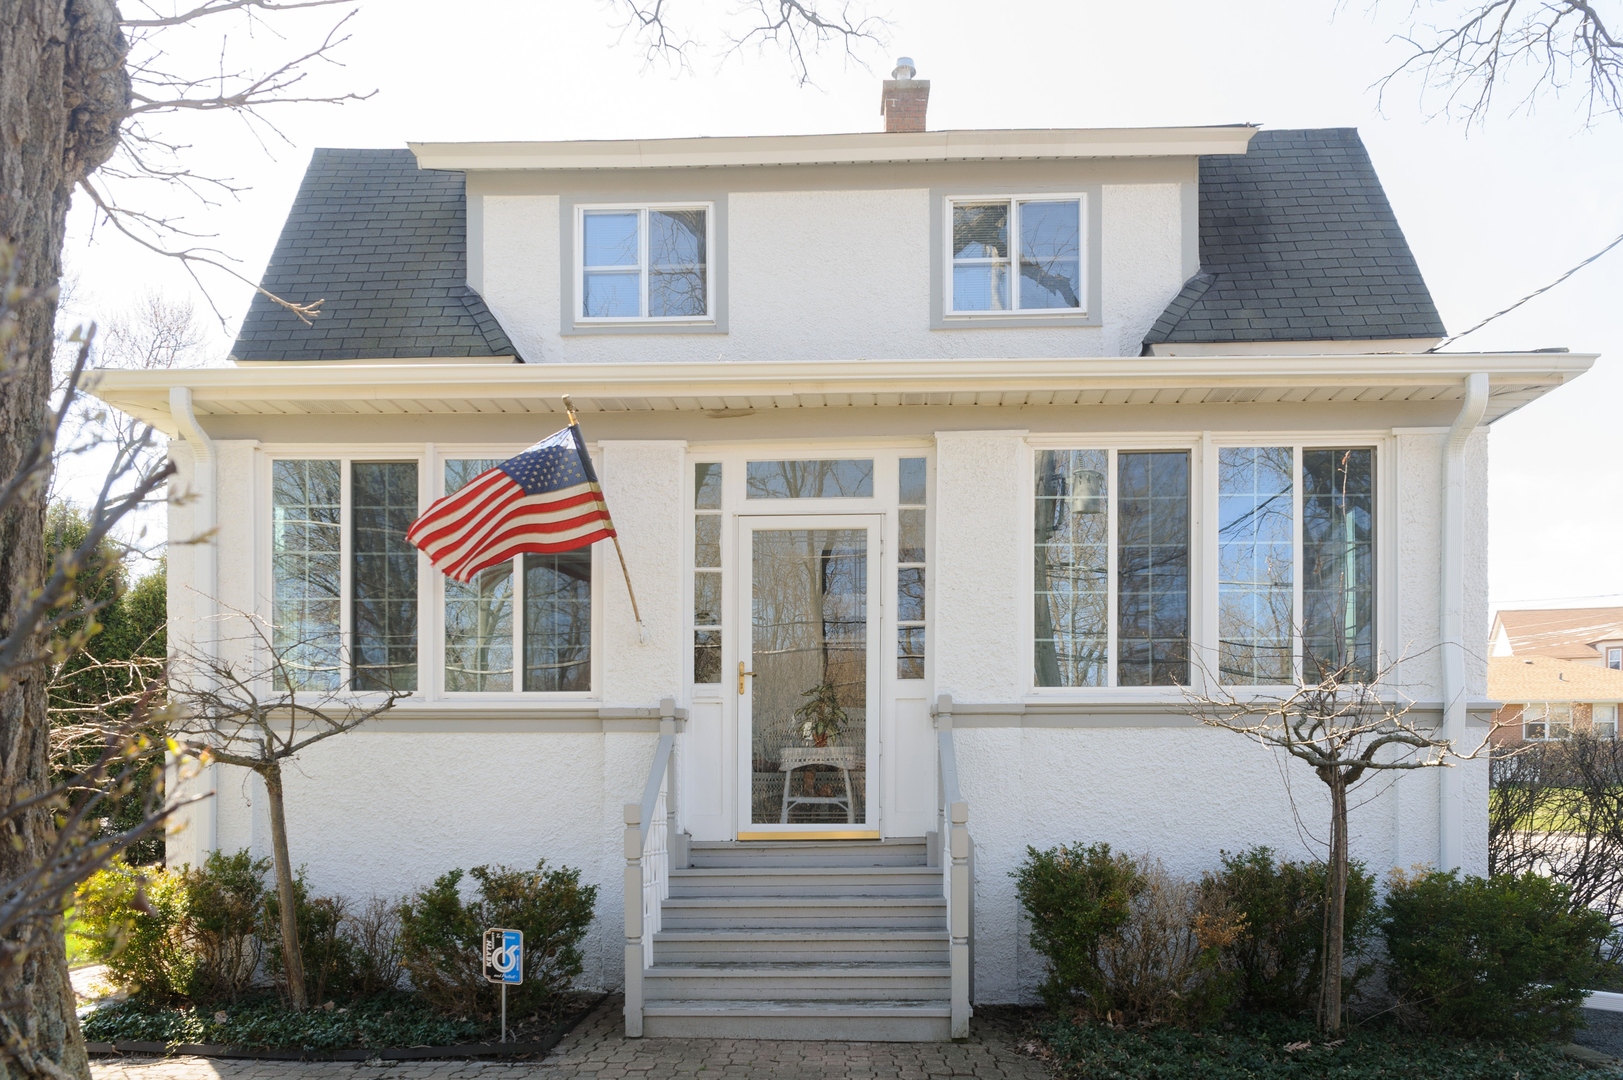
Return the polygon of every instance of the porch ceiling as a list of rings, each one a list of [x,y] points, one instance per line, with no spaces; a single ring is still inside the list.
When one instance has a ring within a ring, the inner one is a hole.
[[[1569,353],[1424,353],[1378,355],[774,362],[533,364],[480,364],[415,361],[254,364],[231,368],[93,372],[90,390],[95,396],[173,436],[177,432],[169,410],[169,389],[189,386],[198,415],[349,415],[561,413],[564,394],[583,412],[760,410],[840,407],[1090,405],[1448,401],[1463,397],[1465,376],[1480,371],[1490,374],[1491,394],[1486,421],[1498,419],[1588,370],[1596,355]]]

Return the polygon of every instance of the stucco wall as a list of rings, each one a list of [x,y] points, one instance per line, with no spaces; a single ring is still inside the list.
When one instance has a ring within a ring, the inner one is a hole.
[[[931,190],[926,186],[863,190],[744,190],[720,195],[726,214],[726,243],[718,287],[725,296],[726,333],[574,335],[561,332],[560,198],[556,195],[484,195],[470,227],[481,228],[482,293],[526,360],[537,362],[857,359],[891,357],[1080,356],[1137,355],[1143,335],[1183,282],[1184,209],[1178,183],[1103,184],[1100,190],[1100,273],[1102,326],[931,328],[932,256]]]

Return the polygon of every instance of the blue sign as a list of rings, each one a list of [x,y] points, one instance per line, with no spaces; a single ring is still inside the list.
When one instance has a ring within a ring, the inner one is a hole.
[[[483,940],[483,962],[484,976],[490,983],[521,985],[523,979],[523,931],[496,928],[486,929]]]

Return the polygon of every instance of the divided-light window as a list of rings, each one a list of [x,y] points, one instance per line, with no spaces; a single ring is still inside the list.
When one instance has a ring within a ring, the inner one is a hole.
[[[1083,259],[1085,248],[1083,199],[1078,196],[956,200],[949,201],[951,254],[948,313],[973,314],[1016,312],[1080,312],[1084,310]]]
[[[581,210],[579,221],[578,317],[584,320],[697,320],[711,316],[709,209],[704,206],[683,207],[623,207]]]
[[[433,580],[419,577],[419,554],[405,536],[419,512],[418,462],[283,459],[271,461],[271,641],[279,685],[307,691],[419,691],[419,590]],[[586,691],[591,689],[591,549],[523,556],[484,571],[470,584],[443,578],[443,693]],[[455,459],[444,461],[445,491],[450,494],[499,461],[492,459]]]

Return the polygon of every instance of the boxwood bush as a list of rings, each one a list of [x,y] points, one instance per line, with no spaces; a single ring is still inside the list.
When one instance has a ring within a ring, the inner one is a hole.
[[[1221,870],[1203,875],[1202,889],[1227,901],[1243,924],[1225,959],[1237,974],[1237,1004],[1246,1012],[1310,1017],[1317,1015],[1325,940],[1327,865],[1320,861],[1298,862],[1279,860],[1268,847],[1256,847],[1238,854],[1221,853]],[[1371,969],[1366,953],[1378,932],[1379,918],[1375,876],[1355,862],[1349,868],[1344,925],[1344,1000],[1351,1000],[1359,982]]]
[[[1133,899],[1146,887],[1138,863],[1125,854],[1112,852],[1109,844],[1100,844],[1060,846],[1041,851],[1028,845],[1026,860],[1013,873],[1018,897],[1030,918],[1030,944],[1047,960],[1048,974],[1040,989],[1045,1002],[1055,1010],[1086,1007],[1102,1012],[1108,1009],[1106,988],[1100,966],[1100,944],[1127,924]]]
[[[1391,876],[1381,927],[1388,957],[1387,985],[1411,1015],[1435,1030],[1468,1036],[1540,1040],[1568,1034],[1580,1025],[1585,994],[1603,974],[1602,951],[1613,931],[1604,914],[1573,905],[1568,887],[1532,873],[1481,878],[1451,871]]]
[[[523,984],[508,990],[509,1013],[520,1016],[552,1010],[583,968],[579,946],[593,918],[598,887],[580,884],[580,871],[565,867],[549,869],[543,859],[534,870],[482,865],[469,873],[476,885],[476,897],[466,901],[461,894],[462,870],[452,870],[402,904],[400,911],[401,961],[413,985],[428,1003],[448,1015],[460,1017],[488,1016],[499,1007],[498,988],[482,979],[481,955],[483,931],[494,926],[524,932]]]

